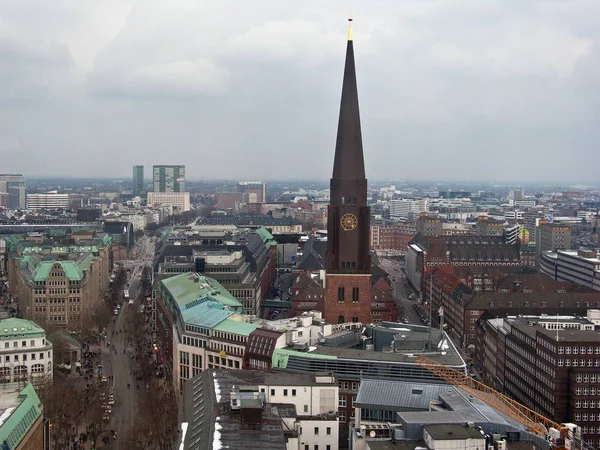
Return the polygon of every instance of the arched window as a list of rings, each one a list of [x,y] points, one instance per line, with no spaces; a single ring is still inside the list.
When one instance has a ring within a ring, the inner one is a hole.
[[[15,367],[13,372],[15,381],[22,380],[26,380],[28,375],[27,370],[27,366],[23,365],[21,365]]]
[[[11,381],[11,371],[10,367],[1,367],[0,370],[0,382],[5,383],[7,383]]]
[[[341,324],[345,322],[344,316],[342,315],[341,314],[338,318],[338,323],[340,323]]]

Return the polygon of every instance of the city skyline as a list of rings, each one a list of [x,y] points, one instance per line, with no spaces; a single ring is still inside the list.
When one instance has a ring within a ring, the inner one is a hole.
[[[328,179],[333,161],[347,3],[340,1],[321,4],[310,2],[291,7],[264,0],[250,6],[235,4],[235,14],[227,12],[233,1],[214,6],[178,0],[164,10],[159,6],[125,1],[95,5],[54,4],[45,15],[40,4],[42,23],[30,16],[31,2],[0,6],[5,27],[0,36],[5,50],[0,53],[0,66],[8,68],[0,79],[8,88],[0,96],[0,154],[4,172],[22,173],[30,178],[66,176],[67,167],[79,176],[129,178],[133,164],[185,163],[190,179]],[[600,70],[597,46],[600,36],[593,19],[600,13],[600,5],[592,1],[519,3],[514,1],[468,2],[381,2],[354,4],[356,47],[366,169],[371,180],[411,180],[436,179],[453,181],[514,180],[583,184],[596,182],[595,168],[599,160],[593,144],[599,136],[595,126],[600,110],[594,83]]]

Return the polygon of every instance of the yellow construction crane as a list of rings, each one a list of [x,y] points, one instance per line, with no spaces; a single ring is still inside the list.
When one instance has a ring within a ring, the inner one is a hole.
[[[568,427],[547,418],[530,409],[501,393],[455,369],[446,366],[430,359],[422,355],[418,355],[415,360],[416,363],[427,369],[442,379],[455,386],[459,387],[474,397],[478,398],[521,424],[531,432],[536,434],[541,437],[546,438],[552,428],[558,431],[562,440],[562,445],[558,445],[553,448],[558,449],[565,448],[564,444],[567,439],[571,439],[569,434],[572,430]]]

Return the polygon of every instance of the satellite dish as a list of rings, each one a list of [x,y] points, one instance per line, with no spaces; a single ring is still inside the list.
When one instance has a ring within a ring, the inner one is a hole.
[[[369,434],[371,438],[374,438],[376,435],[376,433],[373,429]]]

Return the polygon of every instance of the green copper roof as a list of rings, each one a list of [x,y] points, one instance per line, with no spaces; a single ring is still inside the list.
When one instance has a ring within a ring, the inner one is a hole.
[[[264,227],[262,226],[256,230],[257,233],[261,238],[266,245],[269,246],[277,245],[276,240],[275,242],[273,235]]]
[[[249,336],[252,331],[253,331],[260,326],[242,321],[238,321],[228,318],[217,325],[214,329],[216,331],[239,334],[240,335]]]
[[[208,300],[198,304],[191,304],[194,305],[181,311],[181,315],[185,323],[188,324],[202,327],[213,328],[233,314],[232,311],[223,309],[223,305],[215,301]]]
[[[283,349],[275,349],[273,353],[272,360],[272,368],[287,368],[289,356],[296,356],[305,358],[324,359],[334,360],[338,358],[332,355],[328,355],[314,354],[305,352],[301,352],[293,350]]]
[[[60,264],[67,278],[71,281],[79,281],[83,279],[83,269],[74,261],[44,261],[39,263],[38,267],[32,272],[32,279],[37,282],[46,280],[52,268],[56,264]],[[82,265],[89,265],[89,260],[87,257],[82,263]]]
[[[206,299],[213,300],[236,310],[243,310],[243,305],[225,289],[222,285],[212,278],[207,277],[194,273],[183,273],[160,281],[165,287],[174,301],[175,301],[181,310],[188,309],[201,302]]]
[[[30,320],[12,318],[0,320],[0,340],[10,339],[14,339],[17,337],[21,337],[25,336],[30,337],[39,337],[45,335],[45,330]]]
[[[40,400],[31,384],[27,384],[25,388],[19,391],[18,384],[6,385],[0,394],[2,397],[2,408],[0,408],[0,442],[7,442],[8,448],[13,449],[17,447],[25,435],[30,431],[31,427],[42,414],[40,407]],[[13,392],[8,391],[8,387],[13,387]],[[10,397],[14,395],[14,400]]]

